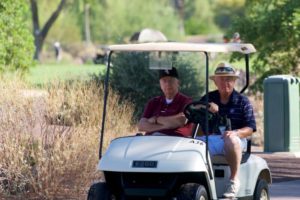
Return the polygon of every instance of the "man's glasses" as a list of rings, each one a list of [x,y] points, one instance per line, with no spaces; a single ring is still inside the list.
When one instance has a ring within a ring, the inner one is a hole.
[[[236,78],[235,77],[227,76],[222,76],[224,77],[220,76],[218,77],[217,77],[220,81],[225,82],[232,82],[236,80]]]

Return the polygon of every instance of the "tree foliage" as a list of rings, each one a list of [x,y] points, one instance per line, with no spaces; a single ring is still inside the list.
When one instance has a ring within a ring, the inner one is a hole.
[[[244,15],[245,4],[245,0],[215,0],[215,2],[213,4],[213,12],[215,13],[214,18],[215,23],[221,28],[221,29],[226,30],[231,26],[232,22],[234,19],[239,18],[243,18],[245,14]]]
[[[0,66],[0,71],[18,71],[23,72],[27,70],[30,65],[32,65],[33,50],[34,50],[33,42],[33,38],[23,21],[24,21],[24,13],[28,11],[27,3],[23,0],[18,1],[10,0],[1,0],[0,3]]]
[[[102,6],[105,2],[105,0],[73,0],[73,5],[70,10],[72,10],[74,15],[75,13],[77,17],[77,23],[80,28],[82,32],[83,38],[86,43],[91,43],[92,40],[91,35],[91,28],[90,24],[91,18],[91,8],[100,3]]]
[[[134,33],[145,28],[150,28],[159,30],[165,34],[170,41],[181,40],[185,34],[189,35],[198,34],[212,33],[219,30],[214,22],[214,15],[212,11],[213,5],[215,4],[213,0],[163,0],[159,1],[153,0],[144,1],[136,0],[116,0],[112,1],[102,0],[53,0],[49,1],[45,0],[30,0],[31,5],[38,7],[38,12],[32,9],[35,19],[33,18],[35,39],[37,50],[36,58],[45,43],[51,45],[56,41],[60,41],[63,47],[70,47],[72,44],[81,42],[106,44],[127,42]],[[51,24],[51,27],[47,29],[43,26],[38,25]],[[55,22],[53,20],[56,15]],[[184,24],[185,32],[183,29]]]
[[[123,43],[127,41],[133,33],[141,30],[145,28],[150,28],[157,29],[164,33],[170,40],[178,40],[181,36],[178,30],[179,23],[178,21],[178,17],[175,13],[169,1],[170,0],[163,0],[159,1],[153,0],[142,1],[138,0],[115,0],[113,1],[105,1],[107,3],[97,4],[92,7],[92,13],[91,28],[92,36],[96,42],[103,43]]]
[[[184,6],[184,22],[185,30],[186,34],[191,35],[203,34],[212,33],[216,31],[218,31],[218,29],[214,22],[214,14],[212,11],[212,6],[209,0],[186,0]]]
[[[246,3],[246,11],[245,18],[236,20],[232,30],[240,32],[242,40],[253,43],[258,51],[253,64],[253,68],[259,77],[254,87],[254,89],[262,90],[262,82],[266,76],[274,74],[287,74],[291,73],[299,76],[300,54],[300,1],[296,0],[272,0],[256,1],[248,0]]]
[[[30,0],[33,16],[32,20],[34,27],[35,42],[37,51],[35,56],[37,59],[43,47],[44,43],[51,45],[56,41],[60,41],[63,46],[69,46],[75,43],[88,42],[105,44],[114,43],[123,43],[128,41],[132,34],[145,28],[150,28],[157,29],[163,32],[166,36],[172,40],[176,40],[184,36],[178,32],[178,17],[169,0],[163,0],[158,2],[154,0],[147,1],[133,0],[116,0],[112,1],[100,0],[50,0]]]

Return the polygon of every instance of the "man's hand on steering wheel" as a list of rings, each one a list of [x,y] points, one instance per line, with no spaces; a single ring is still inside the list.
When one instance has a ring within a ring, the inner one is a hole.
[[[208,110],[212,113],[218,113],[219,112],[219,108],[218,105],[212,102],[211,103],[210,101]]]
[[[208,108],[208,119],[212,121],[218,111],[218,107],[217,105],[213,103],[209,103],[207,106],[206,103],[202,101],[195,101],[188,104],[187,104],[184,110],[184,113],[187,119],[191,122],[195,123],[199,123],[202,125],[205,120],[205,116],[206,108]]]

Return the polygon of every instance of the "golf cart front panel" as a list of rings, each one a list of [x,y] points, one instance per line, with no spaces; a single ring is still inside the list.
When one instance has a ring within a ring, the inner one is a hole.
[[[106,152],[100,161],[98,169],[103,171],[126,172],[196,172],[207,171],[207,163],[205,157],[205,143],[196,139],[179,137],[165,136],[138,136],[134,137],[124,137],[113,140]]]
[[[142,196],[155,197],[159,197],[163,199],[176,195],[178,193],[180,186],[186,183],[198,183],[204,186],[211,196],[215,193],[215,188],[213,180],[209,178],[208,169],[205,154],[206,144],[198,139],[189,138],[166,136],[130,136],[114,139],[111,143],[106,152],[101,159],[99,164],[98,169],[104,172],[106,183],[113,188],[113,193],[122,193],[118,195],[138,197],[137,199],[142,199]]]

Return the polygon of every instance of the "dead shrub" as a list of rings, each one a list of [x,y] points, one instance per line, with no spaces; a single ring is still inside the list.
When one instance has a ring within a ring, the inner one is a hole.
[[[99,140],[99,128],[101,123],[103,104],[103,90],[93,83],[87,84],[82,82],[64,83],[56,83],[49,85],[41,92],[36,92],[40,95],[23,95],[33,90],[20,81],[6,81],[0,81],[0,88],[3,94],[0,99],[0,178],[0,197],[8,198],[20,196],[27,199],[82,199],[93,179],[100,178],[101,174],[95,171],[98,160]],[[106,146],[112,138],[128,134],[134,133],[134,127],[128,123],[132,115],[132,106],[127,102],[123,102],[120,106],[119,97],[111,90],[108,103],[105,143]]]

